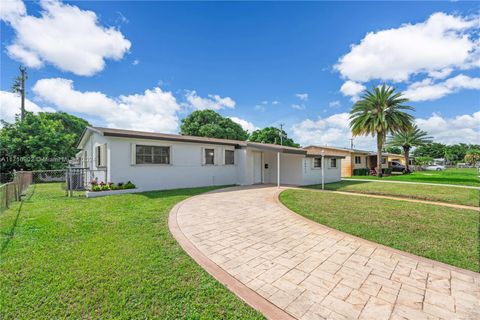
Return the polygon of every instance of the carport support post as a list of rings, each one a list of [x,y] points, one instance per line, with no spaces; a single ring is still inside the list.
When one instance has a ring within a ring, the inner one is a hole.
[[[280,187],[280,152],[277,152],[277,187]]]
[[[324,175],[325,172],[324,167],[325,169],[324,162],[324,157],[323,153],[324,151],[322,150],[321,164],[322,174],[322,180],[321,178],[322,184],[322,190],[324,190],[324,184],[325,180]]]

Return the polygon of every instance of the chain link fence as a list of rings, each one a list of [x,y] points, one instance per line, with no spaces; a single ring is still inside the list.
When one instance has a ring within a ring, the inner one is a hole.
[[[0,213],[9,208],[13,201],[20,201],[22,196],[25,194],[30,185],[35,184],[54,183],[58,183],[62,189],[66,191],[66,195],[73,195],[73,191],[84,191],[90,189],[92,181],[103,182],[107,182],[107,174],[106,170],[92,170],[88,168],[75,168],[71,167],[66,169],[54,170],[17,171],[13,173],[11,182],[0,185]]]

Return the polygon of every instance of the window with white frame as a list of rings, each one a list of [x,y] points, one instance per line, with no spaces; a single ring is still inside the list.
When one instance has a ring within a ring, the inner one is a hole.
[[[355,164],[361,164],[361,157],[359,156],[355,156]]]
[[[207,148],[205,149],[204,150],[204,154],[205,164],[208,165],[214,165],[215,154],[215,150],[213,149]]]
[[[330,167],[332,168],[336,168],[337,166],[337,159],[330,159]]]
[[[161,146],[139,145],[135,145],[135,164],[170,164],[170,147],[166,146]]]
[[[322,166],[322,158],[314,158],[313,161],[313,167],[316,168],[321,168]]]
[[[234,150],[225,150],[225,165],[234,165]]]

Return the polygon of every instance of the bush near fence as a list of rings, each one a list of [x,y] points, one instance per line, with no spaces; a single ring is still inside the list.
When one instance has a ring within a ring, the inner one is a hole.
[[[353,175],[356,176],[367,176],[369,175],[369,171],[371,171],[367,168],[358,168],[353,170]]]

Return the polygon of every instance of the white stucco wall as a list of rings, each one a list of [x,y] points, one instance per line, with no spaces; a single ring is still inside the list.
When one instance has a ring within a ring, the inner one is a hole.
[[[322,168],[314,168],[313,165],[314,158],[304,158],[303,161],[304,178],[303,185],[320,184],[322,180]],[[332,168],[330,164],[330,158],[324,158],[325,166],[324,170],[325,176],[324,182],[327,183],[336,182],[341,180],[341,159],[337,159],[337,168]]]
[[[261,150],[248,147],[237,149],[229,145],[223,145],[154,140],[111,137],[106,137],[94,132],[85,144],[84,148],[88,153],[88,167],[94,170],[101,169],[96,167],[95,147],[102,144],[106,144],[107,156],[107,177],[105,182],[112,182],[117,183],[131,181],[144,190],[155,190],[231,184],[250,185],[254,183],[254,152],[261,152],[262,156],[261,166],[263,183],[277,184],[277,152]],[[280,153],[281,168],[280,181],[282,185],[304,185],[321,183],[322,169],[313,169],[312,158],[307,158],[303,155]],[[170,146],[170,164],[135,164],[132,160],[132,148],[134,144],[161,146]],[[325,183],[340,181],[341,163],[340,159],[337,160],[337,168],[331,168],[329,159],[325,158]],[[202,161],[205,147],[215,149],[215,165],[204,165]],[[235,150],[235,165],[224,165],[224,149]],[[103,181],[102,176],[98,179]],[[268,168],[264,168],[267,163]]]
[[[223,165],[224,161],[223,154],[225,149],[234,150],[234,146],[222,145],[215,145],[181,142],[144,140],[121,138],[108,137],[109,160],[110,181],[118,183],[130,180],[144,190],[155,190],[194,187],[204,186],[237,184],[237,156],[235,155],[235,165]],[[132,164],[132,144],[163,146],[170,146],[170,164]],[[202,164],[204,148],[210,148],[215,149],[215,165],[206,165]]]

